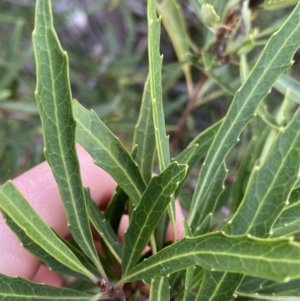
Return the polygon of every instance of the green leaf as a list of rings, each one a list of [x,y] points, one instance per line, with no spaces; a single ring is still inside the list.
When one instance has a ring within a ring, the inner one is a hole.
[[[294,290],[299,288],[300,286],[300,280],[298,279],[290,281],[286,283],[285,282],[281,283],[265,279],[259,278],[255,278],[247,276],[246,278],[245,276],[243,281],[238,288],[237,294],[242,293],[251,293],[257,292],[262,294],[266,294],[273,295]]]
[[[150,90],[152,102],[152,109],[157,153],[160,172],[164,171],[170,162],[169,138],[166,135],[162,96],[162,80],[161,76],[162,68],[162,55],[160,55],[160,27],[161,19],[156,17],[156,0],[149,0],[147,3],[148,36],[148,52],[149,68]],[[175,206],[175,202],[171,201],[168,207],[168,214],[173,228],[174,240],[176,240],[176,229]]]
[[[90,301],[93,296],[82,292],[70,289],[54,287],[43,284],[39,284],[17,277],[13,278],[0,274],[0,300],[7,301],[26,301],[30,300],[43,301],[49,300],[54,301]]]
[[[228,153],[236,143],[241,132],[247,124],[253,117],[261,100],[268,94],[273,84],[280,75],[290,66],[293,55],[300,45],[300,24],[299,20],[300,12],[300,5],[299,3],[293,12],[280,30],[271,37],[259,59],[245,82],[236,93],[228,112],[215,138],[200,172],[194,195],[192,202],[188,221],[194,230],[207,214],[213,211],[218,198],[216,197],[222,192],[222,184],[226,174],[220,172],[220,166],[224,164],[224,161]],[[210,198],[210,192],[215,191],[215,199]],[[201,212],[198,211],[201,206]]]
[[[271,295],[273,296],[260,294],[256,293],[255,294],[247,293],[239,293],[239,296],[250,298],[254,298],[256,300],[260,300],[277,301],[300,301],[300,297],[287,295],[286,296],[282,295],[278,296]]]
[[[80,273],[76,272],[65,265],[61,262],[56,259],[48,253],[41,247],[32,240],[3,210],[2,214],[4,219],[6,223],[10,228],[18,237],[23,247],[28,250],[42,261],[48,266],[50,270],[58,272],[62,274],[67,275],[86,280],[91,280],[87,276]],[[76,248],[70,243],[57,235],[58,239],[62,240],[62,241],[74,254],[79,260],[83,266],[95,275],[98,275],[98,272],[90,261],[82,252],[79,248],[80,247]]]
[[[257,161],[260,157],[267,138],[270,132],[269,128],[268,128],[261,132],[259,136],[256,135],[252,137],[251,141],[249,142],[240,162],[241,162],[235,175],[236,180],[234,182],[231,189],[230,197],[230,201],[233,212],[235,212],[243,198],[245,191],[245,189],[252,171]]]
[[[194,266],[192,266],[187,268],[185,273],[184,288],[184,292],[183,299],[184,301],[187,300],[191,290],[192,286],[192,282],[194,271]],[[185,231],[184,231],[185,236],[192,236],[192,234],[191,230],[186,222],[185,218],[184,220],[183,218],[183,223]]]
[[[29,204],[23,196],[17,189],[11,181],[9,181],[1,187],[0,196],[0,207],[13,221],[18,227],[22,229],[28,237],[45,251],[59,262],[76,272],[84,275],[94,280],[94,277],[90,271],[85,268],[73,253],[55,234]]]
[[[69,226],[71,233],[82,249],[88,256],[102,273],[105,274],[102,267],[94,245],[85,208],[84,194],[75,146],[75,123],[72,112],[72,107],[68,68],[68,60],[67,55],[62,49],[53,26],[51,4],[49,0],[38,0],[36,4],[35,27],[33,34],[33,41],[36,63],[37,83],[35,95],[42,123],[44,138],[44,152],[58,185],[59,191],[65,207]]]
[[[300,91],[300,83],[294,79],[289,76],[285,74],[282,74],[275,83],[274,86],[274,88],[284,95],[286,95],[287,91],[289,91],[289,98],[298,104],[300,103],[299,97]]]
[[[270,231],[274,223],[280,214],[282,210],[288,203],[288,197],[299,177],[300,155],[299,151],[300,145],[300,110],[298,110],[291,121],[286,128],[279,133],[262,165],[255,167],[248,184],[245,195],[241,204],[231,220],[228,222],[227,233],[234,235],[249,233],[256,236],[265,237],[271,235]]]
[[[226,227],[227,234],[236,235],[247,233],[261,237],[267,237],[272,235],[272,227],[284,207],[288,201],[288,197],[298,179],[298,174],[300,162],[300,155],[298,151],[300,146],[300,136],[298,136],[298,129],[300,125],[300,110],[298,110],[293,119],[285,129],[280,131],[268,154],[261,167],[255,167],[247,186],[245,195],[239,207]],[[233,277],[229,273],[225,281],[229,277]]]
[[[141,197],[146,187],[137,164],[126,150],[120,141],[120,139],[113,134],[96,115],[94,111],[90,111],[81,106],[76,100],[73,104],[74,113],[77,125],[76,132],[76,139],[92,156],[95,164],[99,166],[109,173],[126,193],[132,201],[135,206],[139,203]]]
[[[150,292],[149,301],[163,301],[170,300],[170,296],[169,285],[168,279],[165,277],[157,277],[151,280],[151,285]]]
[[[139,167],[142,175],[146,183],[148,183],[152,177],[153,167],[153,161],[155,153],[155,135],[153,122],[152,109],[152,105],[150,91],[150,82],[148,77],[145,84],[144,89],[141,107],[138,121],[136,125],[135,130],[134,136],[133,145],[138,145],[137,152],[135,160]]]
[[[276,237],[285,236],[290,236],[299,232],[300,232],[300,202],[298,202],[286,207],[281,213],[279,217],[274,225],[272,229],[272,238]]]
[[[184,292],[183,301],[188,300],[188,297],[191,291],[192,285],[192,280],[194,272],[194,266],[192,266],[186,269],[186,270],[184,282]]]
[[[147,279],[159,276],[166,276],[193,265],[198,265],[206,269],[213,271],[219,271],[237,273],[266,278],[278,281],[289,281],[300,277],[300,244],[290,239],[263,239],[255,238],[249,235],[245,236],[229,236],[223,233],[217,232],[195,237],[187,237],[182,239],[178,242],[164,249],[136,266],[126,275],[121,280],[122,283],[142,279]]]
[[[204,301],[208,300],[213,301],[224,301],[224,300],[228,301],[233,299],[236,297],[235,293],[236,287],[242,279],[242,275],[238,274],[217,272],[205,271],[203,280],[199,291],[194,301]]]
[[[183,11],[180,6],[177,0],[163,0],[165,1],[158,2],[156,6],[159,14],[161,15],[163,24],[171,40],[179,62],[182,62],[186,61],[186,56],[189,51],[189,44],[191,44],[190,38],[189,38],[186,24],[183,15]],[[191,68],[189,64],[183,64],[182,68],[186,81],[189,95],[191,96],[193,91],[193,83],[191,73]]]
[[[286,7],[294,5],[300,2],[298,1],[300,0],[265,0],[264,3],[264,9],[270,10],[283,8]]]
[[[279,130],[280,128],[280,126],[276,120],[276,118],[268,112],[266,106],[265,106],[262,104],[260,104],[257,110],[257,113],[262,120],[268,125],[272,128],[276,130]]]
[[[180,153],[176,157],[171,160],[176,161],[180,164],[188,164],[188,170],[186,176],[187,177],[193,168],[196,164],[207,152],[210,147],[213,140],[218,130],[222,123],[222,120],[220,120],[201,133],[191,141],[189,145]],[[178,192],[183,183],[178,187],[176,196]]]
[[[294,290],[299,289],[300,285],[300,280],[298,279],[290,281],[287,283],[280,283],[268,280],[265,280],[260,286],[258,292],[264,294],[280,294],[284,292],[288,292]]]
[[[192,282],[195,268],[192,266],[190,267],[188,267],[185,272],[184,287],[184,291],[183,298],[182,298],[184,301],[187,300],[189,295],[191,291],[192,286]],[[184,236],[192,236],[192,232],[185,219],[183,219],[184,232]]]
[[[153,0],[149,0],[147,9],[148,27],[148,47],[149,67],[150,89],[152,101],[153,119],[155,131],[156,147],[158,156],[160,171],[164,170],[170,162],[169,145],[169,140],[166,134],[162,100],[162,84],[161,77],[162,61],[162,57],[160,54],[159,44],[160,38],[160,26],[161,20],[157,18],[156,13],[155,2],[157,2]]]
[[[289,204],[291,205],[296,203],[300,201],[300,187],[298,182],[298,186],[295,187],[291,193],[289,197]]]
[[[119,262],[121,262],[121,258],[122,248],[119,242],[118,238],[108,222],[100,211],[96,204],[93,201],[89,196],[89,192],[87,192],[87,208],[88,214],[92,223],[97,231],[98,231],[101,237],[104,241],[108,247],[111,252]]]
[[[115,192],[106,209],[104,215],[107,220],[110,221],[111,226],[115,233],[117,233],[121,218],[124,212],[126,203],[128,201],[128,197],[125,191],[119,186],[117,186]]]
[[[140,255],[147,244],[151,235],[158,223],[168,205],[175,190],[184,177],[186,172],[186,165],[180,165],[176,162],[172,162],[161,174],[152,178],[144,193],[140,202],[136,208],[134,208],[129,227],[125,234],[125,239],[122,257],[122,262],[123,274],[126,274],[134,265],[139,259]]]
[[[212,213],[209,213],[203,220],[201,224],[195,229],[194,236],[197,236],[205,234],[209,232],[209,231],[213,216]],[[191,236],[193,235],[188,235]]]
[[[220,20],[220,17],[216,12],[214,8],[211,4],[203,4],[201,7],[200,13],[202,18],[201,19],[204,25],[208,27],[217,27],[218,24]]]

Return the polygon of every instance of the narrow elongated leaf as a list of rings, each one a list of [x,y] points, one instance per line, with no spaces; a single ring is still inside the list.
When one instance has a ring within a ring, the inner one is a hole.
[[[226,232],[234,235],[239,234],[249,233],[253,235],[262,237],[269,236],[271,228],[283,209],[288,203],[288,198],[299,177],[300,155],[299,151],[300,147],[300,110],[298,110],[288,126],[278,135],[261,167],[256,167],[249,181],[245,195],[241,204],[229,223]]]
[[[188,223],[195,229],[198,224],[202,222],[203,218],[214,209],[217,199],[212,200],[209,196],[213,186],[221,193],[223,179],[215,177],[220,175],[218,171],[223,163],[227,154],[236,143],[241,132],[254,115],[261,100],[269,93],[270,89],[277,78],[290,66],[293,55],[300,45],[300,24],[299,20],[300,12],[300,4],[298,4],[293,12],[285,23],[277,33],[272,36],[246,81],[236,93],[228,112],[211,147],[200,173],[192,202]],[[216,184],[217,180],[222,183]],[[201,206],[201,213],[198,212]]]
[[[235,235],[249,233],[256,236],[265,237],[270,236],[270,232],[273,225],[284,206],[286,206],[288,197],[295,184],[298,179],[298,173],[300,162],[300,155],[298,151],[300,144],[300,138],[298,129],[300,125],[300,111],[298,111],[290,123],[288,127],[279,134],[268,155],[263,164],[258,171],[255,169],[250,179],[242,202],[231,221],[230,220],[226,229],[227,233]],[[217,283],[215,287],[220,287],[229,282],[233,282],[231,278],[236,278],[235,274],[228,273],[223,275],[222,279],[222,283]],[[232,291],[230,294],[233,294],[237,286],[232,285],[230,287]],[[214,272],[211,276],[214,277]],[[204,286],[207,287],[206,283]]]
[[[157,277],[151,280],[151,285],[150,292],[149,301],[163,301],[170,300],[169,283],[167,278],[165,277]]]
[[[245,292],[255,292],[259,290],[264,284],[266,282],[270,282],[274,283],[274,281],[272,281],[265,279],[253,277],[247,276],[245,276],[240,284],[238,288],[238,291]],[[286,283],[283,284],[286,285]]]
[[[77,101],[73,102],[74,113],[77,125],[76,136],[77,141],[90,153],[94,160],[95,164],[106,170],[111,175],[127,194],[135,206],[138,204],[146,186],[136,163],[119,140],[102,122],[95,113],[94,111],[90,111],[81,106]]]
[[[153,161],[155,152],[155,135],[153,121],[152,108],[152,104],[150,90],[150,82],[148,77],[144,86],[144,89],[142,101],[139,117],[137,124],[135,128],[135,133],[133,142],[133,146],[138,144],[137,153],[135,159],[136,162],[140,168],[141,173],[146,183],[149,182],[152,176]]]
[[[180,164],[188,164],[188,170],[186,176],[186,178],[196,164],[207,152],[210,147],[215,136],[218,130],[222,123],[222,120],[220,120],[201,133],[191,141],[189,145],[179,154],[171,161],[176,161]],[[182,184],[178,187],[177,191],[179,190]]]
[[[194,272],[194,266],[192,266],[187,268],[185,274],[184,287],[184,291],[183,300],[186,301],[190,293],[192,285],[192,281]],[[191,230],[187,224],[185,219],[183,222],[185,231],[184,232],[185,236],[192,236],[192,234]]]
[[[37,82],[35,95],[41,119],[43,129],[45,146],[44,151],[47,160],[52,170],[58,185],[59,191],[65,207],[71,233],[82,249],[94,263],[97,267],[104,274],[98,255],[94,246],[84,202],[84,194],[75,146],[75,123],[72,112],[72,98],[70,89],[68,67],[68,61],[67,54],[63,52],[53,26],[51,5],[49,0],[38,0],[36,4],[35,27],[33,34],[33,42],[36,62]]]
[[[168,205],[171,200],[172,195],[179,184],[183,179],[185,175],[187,167],[186,165],[180,165],[176,162],[172,162],[160,175],[153,177],[146,189],[139,204],[133,211],[129,227],[125,234],[125,240],[122,257],[122,262],[123,274],[126,274],[134,265],[139,259],[140,255],[147,244],[151,235],[158,223]]]
[[[205,271],[204,276],[204,280],[203,278],[202,284],[194,301],[225,301],[223,300],[230,301],[236,297],[235,293],[235,289],[238,284],[242,279],[242,275],[238,274],[230,273],[231,274],[226,273],[218,272]],[[230,275],[230,277],[227,276]]]
[[[160,28],[161,20],[157,18],[156,13],[156,4],[154,0],[149,0],[147,9],[148,27],[148,47],[149,67],[150,87],[152,102],[153,120],[155,131],[156,146],[157,150],[159,163],[160,171],[163,171],[170,162],[169,144],[169,140],[166,133],[163,108],[162,99],[162,84],[161,77],[162,61],[162,57],[160,54],[159,44],[160,40]]]
[[[253,136],[252,140],[248,143],[247,148],[241,159],[240,165],[235,175],[236,180],[234,182],[231,189],[230,198],[230,202],[234,213],[235,212],[243,198],[245,191],[246,185],[248,181],[252,171],[255,165],[255,163],[260,157],[267,138],[270,132],[268,128],[261,133],[260,133],[259,137]]]
[[[13,278],[0,274],[0,301],[26,301],[30,300],[43,301],[49,300],[54,301],[90,301],[93,296],[85,293],[70,289],[54,287],[43,284],[39,284],[17,277]]]
[[[209,232],[209,231],[213,216],[212,213],[209,213],[204,219],[200,225],[195,229],[194,236],[197,236],[205,234]],[[192,236],[191,234],[190,236]]]
[[[281,213],[279,217],[273,227],[272,232],[272,237],[289,236],[290,236],[296,233],[300,232],[300,202],[297,202],[285,208]]]
[[[2,188],[0,192],[0,207],[25,233],[28,237],[58,261],[69,268],[84,275],[91,279],[94,279],[93,275],[86,269],[72,252],[55,234],[45,223],[29,204],[23,196],[17,189],[11,181],[8,181]]]
[[[119,242],[118,238],[116,234],[113,230],[108,222],[100,211],[96,204],[93,201],[90,197],[86,197],[87,203],[87,210],[92,223],[101,236],[112,253],[119,262],[121,262],[121,258],[122,248]]]
[[[248,293],[241,293],[240,296],[249,298],[253,298],[256,300],[260,300],[277,301],[300,301],[300,297],[298,296],[292,296],[288,295],[284,296],[284,295],[277,296],[271,295],[273,296],[256,293],[254,294]]]
[[[295,187],[291,193],[291,194],[289,198],[289,204],[291,205],[299,202],[300,200],[300,186],[296,186],[298,187]]]
[[[280,126],[276,120],[276,118],[268,112],[266,106],[265,106],[262,104],[261,104],[258,106],[257,113],[264,122],[271,127],[276,130],[279,130],[280,128]]]
[[[71,269],[56,259],[31,239],[3,210],[2,214],[4,219],[5,219],[6,223],[17,236],[22,244],[22,246],[28,250],[46,264],[49,268],[51,270],[58,272],[62,274],[67,275],[86,280],[90,279],[85,275],[77,272]],[[94,266],[86,256],[80,250],[75,248],[73,245],[68,242],[57,236],[74,254],[77,257],[84,267],[94,274],[99,276],[98,272]]]
[[[265,0],[264,3],[264,8],[269,10],[278,9],[285,7],[287,7],[299,3],[298,0]]]
[[[104,215],[107,220],[110,221],[111,226],[116,234],[120,223],[120,221],[124,211],[126,202],[128,201],[128,197],[125,191],[119,186],[116,187],[115,193],[109,203],[105,211]]]
[[[150,88],[152,103],[152,110],[154,127],[155,133],[156,147],[160,172],[161,172],[170,164],[169,138],[166,134],[164,115],[162,99],[162,81],[161,77],[162,65],[162,55],[160,55],[160,29],[161,19],[156,17],[156,0],[149,0],[147,3],[148,36],[148,52],[149,68]],[[168,210],[168,214],[173,228],[174,240],[176,240],[176,231],[175,202],[173,201],[169,203]]]
[[[188,35],[187,28],[182,12],[183,12],[177,0],[164,0],[157,4],[157,8],[158,12],[162,17],[162,21],[165,28],[166,29],[171,40],[179,62],[183,62],[186,61],[186,56],[189,51],[189,44],[191,44],[190,39]],[[186,81],[189,95],[193,94],[192,93],[193,87],[193,83],[191,73],[191,69],[189,64],[183,64],[182,68]]]
[[[300,243],[295,242],[291,239],[263,239],[255,238],[249,235],[245,236],[228,236],[222,232],[217,232],[195,237],[182,239],[178,242],[164,249],[136,266],[126,275],[121,280],[122,283],[140,279],[147,279],[159,276],[165,276],[193,265],[198,265],[206,269],[213,271],[220,271],[236,273],[272,279],[278,281],[287,281],[300,278]]]
[[[283,293],[297,289],[300,287],[300,280],[298,279],[290,281],[286,283],[280,283],[273,281],[265,279],[251,277],[247,276],[249,277],[244,277],[244,279],[240,286],[238,287],[237,294],[242,293],[252,293],[256,292],[267,295],[268,294],[270,295]]]
[[[280,294],[284,292],[288,292],[294,290],[299,290],[300,284],[300,280],[298,279],[290,281],[287,283],[280,283],[273,281],[267,280],[262,283],[257,291],[259,292],[257,293],[268,294]]]
[[[299,98],[300,88],[300,83],[294,79],[285,74],[284,74],[280,76],[276,82],[275,81],[274,88],[275,88],[284,95],[286,95],[287,91],[289,91],[289,98],[295,102],[299,104],[300,100]]]
[[[183,301],[188,300],[188,297],[191,291],[192,286],[192,282],[194,271],[194,266],[191,266],[186,269],[184,284],[184,292]]]

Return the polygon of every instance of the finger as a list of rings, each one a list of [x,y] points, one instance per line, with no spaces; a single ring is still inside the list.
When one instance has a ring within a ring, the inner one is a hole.
[[[69,231],[67,225],[66,217],[55,180],[48,164],[44,162],[25,173],[15,179],[14,183],[23,194],[33,207],[49,226],[53,228],[56,232],[62,236],[66,236]],[[16,236],[6,225],[1,216],[0,221],[1,244],[0,251],[0,273],[13,276],[17,275],[23,277],[31,279],[35,275],[40,263],[32,254],[20,246],[19,240]],[[114,181],[105,171],[94,165],[91,157],[81,146],[77,147],[80,164],[82,177],[84,185],[90,187],[92,197],[98,205],[106,206],[114,190],[116,185]]]
[[[63,286],[64,282],[64,279],[57,273],[49,270],[49,268],[43,264],[42,263],[39,267],[39,268],[32,280],[36,282],[44,283],[49,285],[58,286]]]
[[[182,236],[184,231],[183,222],[182,222],[184,217],[183,213],[182,208],[179,201],[177,199],[175,202],[176,221],[176,229],[177,239],[180,239]],[[173,237],[173,231],[172,226],[173,225],[169,224],[167,230],[166,237],[166,241],[170,241],[174,240]]]

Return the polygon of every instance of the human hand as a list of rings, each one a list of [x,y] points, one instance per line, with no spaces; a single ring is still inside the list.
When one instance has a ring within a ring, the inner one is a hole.
[[[66,216],[56,183],[52,173],[51,169],[47,163],[43,162],[20,176],[13,180],[15,184],[32,206],[50,227],[54,229],[60,236],[65,237],[69,235]],[[17,237],[5,223],[0,214],[0,231],[1,235],[0,256],[0,273],[12,276],[18,276],[37,281],[59,286],[63,285],[63,279],[57,274],[48,270],[34,255],[22,247]],[[92,158],[82,147],[78,145],[77,150],[81,171],[82,180],[84,186],[89,187],[92,198],[102,211],[107,205],[115,189],[116,185],[115,181],[103,170],[94,164]],[[181,221],[183,216],[179,203],[176,203],[177,229],[177,236],[181,237],[183,230]],[[125,215],[121,221],[119,229],[119,237],[122,242],[123,234],[128,226],[128,219]],[[171,228],[169,226],[166,239],[171,241],[172,235]]]

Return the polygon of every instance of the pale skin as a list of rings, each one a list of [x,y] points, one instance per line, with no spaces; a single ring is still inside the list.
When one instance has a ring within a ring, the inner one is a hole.
[[[45,221],[50,226],[60,235],[64,237],[68,236],[69,232],[65,212],[59,194],[58,189],[50,168],[45,161],[25,173],[14,179],[13,181],[33,207]],[[0,213],[0,231],[1,235],[0,250],[0,273],[11,276],[18,276],[55,285],[63,285],[62,279],[55,273],[51,272],[33,255],[21,246],[17,236],[7,227]],[[82,178],[84,186],[89,187],[92,198],[98,206],[102,209],[106,207],[114,191],[116,184],[114,180],[103,170],[94,164],[91,157],[83,148],[78,145],[77,149],[80,165]],[[177,226],[177,236],[180,237],[183,231],[182,222],[183,215],[178,201],[176,204]],[[119,229],[119,236],[122,241],[124,231],[127,227],[129,219],[125,216],[122,220]],[[172,236],[172,231],[168,228],[167,239],[169,240]]]

